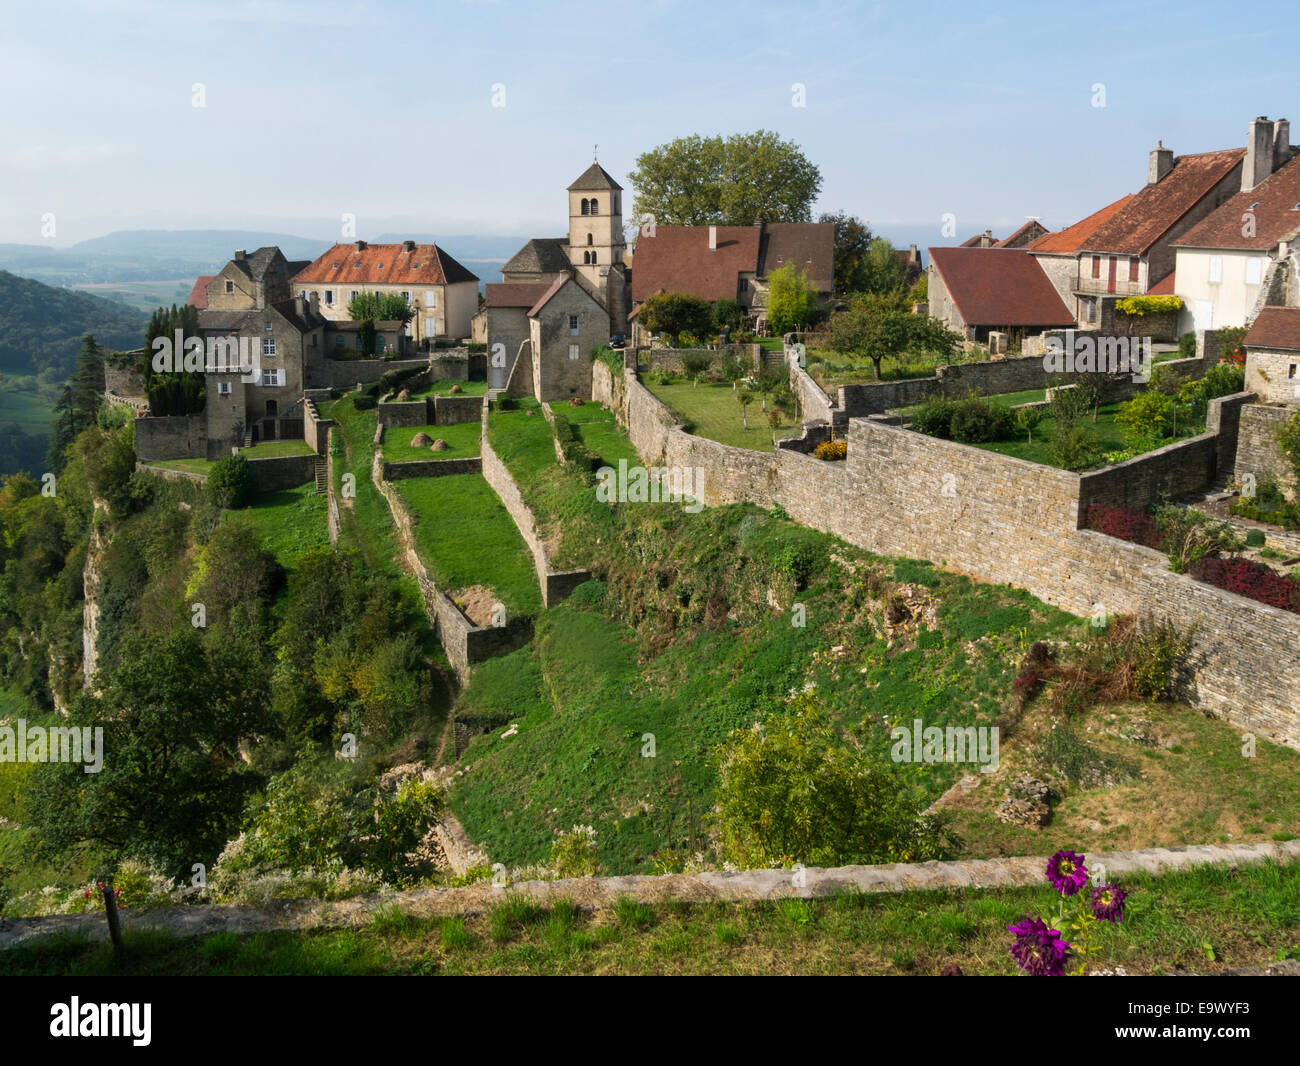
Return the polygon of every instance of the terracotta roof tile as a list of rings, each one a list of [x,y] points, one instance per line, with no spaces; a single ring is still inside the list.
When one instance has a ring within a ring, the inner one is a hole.
[[[1262,309],[1242,342],[1244,347],[1274,348],[1292,350],[1300,350],[1300,308],[1290,307],[1269,306]]]
[[[1035,259],[1023,249],[935,247],[929,249],[931,261],[939,273],[949,294],[967,326],[1063,326],[1073,324],[1073,319],[1051,282]]]
[[[1233,170],[1244,158],[1245,148],[1177,157],[1171,171],[1159,182],[1147,185],[1108,221],[1096,229],[1079,250],[1132,255],[1144,255],[1160,238]]]
[[[201,275],[196,280],[187,301],[187,305],[202,310],[207,308],[207,285],[214,279],[216,275]]]
[[[1293,158],[1249,192],[1239,192],[1173,243],[1175,247],[1219,248],[1269,251],[1300,228],[1300,155]],[[1243,234],[1245,214],[1253,208],[1254,234],[1248,237]]]
[[[292,279],[293,285],[310,284],[346,284],[437,285],[478,280],[476,276],[434,244],[415,245],[409,252],[403,244],[367,244],[361,249],[350,243],[335,245]]]
[[[1133,199],[1133,194],[1128,194],[1067,228],[1053,233],[1048,233],[1029,243],[1026,247],[1028,251],[1046,254],[1077,254],[1093,233]]]
[[[737,298],[739,273],[758,271],[760,230],[758,226],[717,226],[717,249],[709,251],[709,226],[657,226],[654,236],[641,235],[637,242],[633,272],[633,302],[639,303],[658,291],[686,292],[711,301]]]
[[[807,271],[810,280],[818,291],[829,292],[833,290],[834,223],[769,223],[764,228],[764,246],[761,250],[760,276],[766,276],[787,263],[793,265],[797,273]],[[705,245],[707,252],[707,226]]]

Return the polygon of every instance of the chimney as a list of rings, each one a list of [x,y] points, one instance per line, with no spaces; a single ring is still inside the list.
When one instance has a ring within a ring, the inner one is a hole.
[[[1172,150],[1164,147],[1161,139],[1156,148],[1150,152],[1148,176],[1148,184],[1155,184],[1162,180],[1173,169],[1174,155]]]
[[[236,261],[241,261],[245,260],[246,256],[246,250],[241,249],[235,252],[234,257]]]
[[[1266,116],[1260,116],[1250,122],[1242,175],[1241,191],[1246,192],[1251,191],[1271,174],[1274,163],[1274,124],[1268,120]]]
[[[299,295],[294,297],[295,314],[301,319],[306,318],[306,302],[303,296]]]
[[[912,263],[919,263],[919,255],[917,245],[913,243],[909,246],[908,260]]]
[[[311,291],[309,297],[311,310],[314,315],[319,314],[319,291]]]
[[[367,243],[363,240],[357,240],[355,243],[355,249],[358,251],[364,251],[367,247]]]
[[[709,228],[709,250],[712,252],[717,250],[717,229],[716,225],[711,225]]]
[[[979,247],[984,248],[990,248],[995,242],[990,228],[981,236]]]
[[[407,240],[403,242],[403,248],[405,252],[410,253],[415,250],[415,242],[412,240]]]
[[[1289,125],[1289,119],[1280,119],[1275,122],[1273,143],[1274,149],[1273,167],[1275,171],[1290,159],[1291,153]]]

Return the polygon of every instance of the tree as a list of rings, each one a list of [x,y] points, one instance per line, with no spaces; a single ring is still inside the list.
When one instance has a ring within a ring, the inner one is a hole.
[[[881,379],[881,366],[885,359],[898,357],[908,350],[933,352],[942,357],[952,358],[961,342],[961,337],[930,316],[912,314],[907,308],[905,295],[896,292],[887,294],[864,293],[853,298],[847,311],[832,316],[827,329],[827,347],[834,351],[869,358],[873,363],[877,380]]]
[[[871,240],[866,254],[864,266],[864,290],[870,292],[880,294],[892,293],[904,289],[906,282],[906,273],[891,242],[884,238],[876,237]]]
[[[872,242],[872,234],[866,223],[856,217],[843,212],[821,214],[817,222],[834,224],[834,293],[841,296],[865,291],[867,278],[866,266],[868,249]]]
[[[740,329],[744,321],[745,311],[742,305],[736,299],[724,298],[714,302],[712,307],[713,321],[715,327],[719,332],[725,327],[729,327],[733,332]]]
[[[93,335],[86,334],[78,357],[75,370],[64,386],[62,393],[55,406],[55,419],[47,462],[54,472],[62,471],[67,461],[66,450],[82,431],[96,423],[97,414],[105,387],[105,376],[103,354]]]
[[[747,408],[754,402],[754,395],[749,389],[742,389],[737,392],[737,398],[742,410],[742,420],[744,428],[748,429],[747,420]]]
[[[684,333],[700,336],[708,332],[713,322],[713,310],[708,301],[688,293],[674,292],[655,293],[646,299],[637,315],[642,327],[652,332],[665,334],[676,344],[677,338]]]
[[[170,309],[159,307],[152,315],[146,329],[142,373],[146,396],[149,402],[151,414],[158,416],[181,415],[202,412],[206,406],[205,375],[202,371],[188,372],[178,370],[154,371],[152,361],[154,340],[164,338],[174,347],[175,332],[180,331],[183,341],[199,336],[197,309],[189,305],[179,306],[173,304]],[[183,345],[181,350],[172,352],[173,358],[179,362],[185,355]]]
[[[767,300],[767,321],[774,335],[807,328],[816,323],[820,315],[820,305],[817,292],[809,281],[806,271],[797,275],[792,264],[787,263],[769,274],[769,290]]]
[[[638,157],[635,168],[628,176],[634,191],[634,217],[639,220],[652,217],[656,225],[724,225],[747,226],[760,222],[805,222],[811,220],[811,207],[821,187],[821,173],[794,143],[783,141],[773,132],[761,130],[751,134],[707,137],[692,135],[656,147]]]
[[[400,293],[379,293],[364,291],[358,293],[349,300],[347,309],[349,318],[357,322],[398,321],[405,325],[413,317],[414,309]]]
[[[228,509],[235,509],[247,506],[253,495],[252,473],[247,460],[241,455],[230,455],[217,460],[209,474],[206,488],[209,499],[215,506]]]

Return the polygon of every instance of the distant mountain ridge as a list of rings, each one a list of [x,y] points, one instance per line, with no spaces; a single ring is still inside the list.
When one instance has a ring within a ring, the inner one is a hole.
[[[51,367],[63,378],[71,374],[83,335],[92,333],[103,347],[114,349],[132,349],[143,345],[147,317],[117,302],[50,286],[0,270],[0,372],[37,373]]]

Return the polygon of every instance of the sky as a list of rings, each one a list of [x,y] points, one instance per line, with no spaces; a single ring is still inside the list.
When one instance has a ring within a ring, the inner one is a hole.
[[[816,211],[847,210],[898,243],[945,244],[943,216],[954,215],[960,237],[989,228],[1002,237],[1032,216],[1058,230],[1145,183],[1148,153],[1160,138],[1178,154],[1240,146],[1255,115],[1300,119],[1294,2],[1225,7],[1201,3],[1053,4],[642,1],[623,4],[458,0],[424,3],[269,0],[114,0],[54,3],[7,4],[0,76],[5,112],[0,149],[0,241],[63,246],[119,229],[254,229],[343,240],[343,215],[354,215],[360,239],[386,232],[551,235],[567,230],[566,187],[594,157],[624,186],[639,154],[677,137],[771,130],[799,145],[824,176]]]

